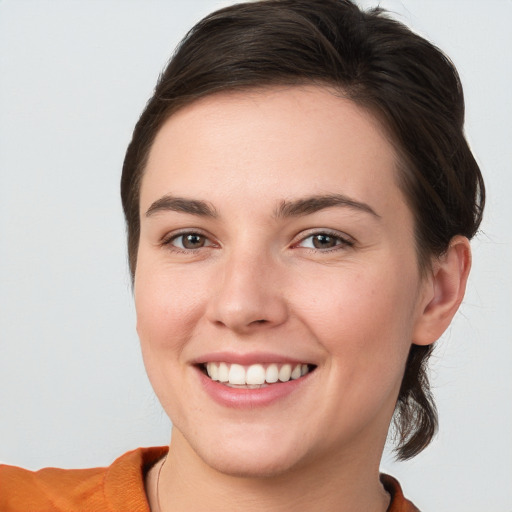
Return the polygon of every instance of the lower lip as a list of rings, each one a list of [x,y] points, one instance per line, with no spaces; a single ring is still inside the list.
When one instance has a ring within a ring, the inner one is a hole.
[[[310,379],[311,372],[298,379],[272,384],[265,387],[253,389],[233,388],[212,380],[198,368],[197,370],[202,384],[205,390],[210,396],[214,400],[222,406],[241,409],[249,409],[266,406],[271,404],[290,395]]]

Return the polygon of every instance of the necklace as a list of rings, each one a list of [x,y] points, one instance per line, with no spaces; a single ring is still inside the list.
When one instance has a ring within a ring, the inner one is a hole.
[[[162,512],[162,510],[160,502],[159,483],[160,479],[160,475],[167,458],[167,456],[166,455],[162,463],[159,468],[157,476],[156,489],[156,497],[157,505],[158,509],[157,512]]]

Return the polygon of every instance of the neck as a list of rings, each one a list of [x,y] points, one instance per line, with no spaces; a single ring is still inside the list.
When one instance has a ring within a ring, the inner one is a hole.
[[[192,449],[179,431],[175,429],[169,453],[165,461],[155,466],[148,476],[148,486],[151,510],[155,512],[177,512],[193,510],[207,510],[211,512],[228,512],[232,511],[257,512],[263,511],[286,512],[293,510],[321,510],[325,512],[353,512],[357,511],[384,512],[389,504],[389,496],[384,490],[379,480],[379,453],[369,461],[368,450],[362,457],[348,455],[327,460],[324,456],[321,462],[311,461],[306,465],[268,476],[250,477],[224,474],[205,464]]]

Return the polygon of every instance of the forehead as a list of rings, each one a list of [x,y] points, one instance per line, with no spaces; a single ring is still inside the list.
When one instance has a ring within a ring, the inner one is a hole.
[[[223,188],[224,196],[234,197],[229,191],[244,191],[246,201],[289,195],[338,192],[350,195],[382,196],[383,189],[402,196],[396,184],[396,153],[380,123],[372,114],[326,87],[314,86],[294,86],[219,93],[205,97],[183,108],[170,117],[159,130],[149,154],[141,191],[141,210],[158,196],[165,193],[184,194],[192,187],[194,194],[210,196]]]

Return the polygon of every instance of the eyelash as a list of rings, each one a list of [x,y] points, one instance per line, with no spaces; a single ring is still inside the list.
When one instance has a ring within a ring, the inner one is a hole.
[[[343,250],[354,246],[354,241],[347,236],[343,236],[338,232],[323,229],[318,231],[311,232],[306,236],[302,236],[298,242],[293,245],[294,248],[301,248],[301,244],[307,240],[316,237],[325,236],[335,240],[336,244],[332,247],[328,248],[302,247],[302,248],[315,253],[327,253],[340,250]]]
[[[190,254],[206,247],[219,247],[216,243],[212,242],[207,235],[198,230],[196,231],[185,231],[178,233],[173,233],[161,240],[161,245],[170,248],[173,252],[185,254]],[[306,236],[302,236],[299,241],[293,244],[291,248],[301,248],[301,244],[307,240],[315,237],[326,236],[337,241],[333,247],[326,248],[302,247],[304,249],[316,253],[327,253],[344,249],[354,246],[354,242],[347,237],[339,235],[340,233],[324,229],[322,230],[311,232]],[[196,236],[204,238],[206,245],[195,248],[191,248],[179,247],[173,244],[173,242],[187,236]]]
[[[195,252],[205,247],[214,247],[218,244],[216,244],[210,240],[209,236],[205,234],[198,230],[190,230],[177,233],[173,233],[163,238],[160,245],[166,247],[173,252],[184,254],[190,254]],[[172,243],[177,240],[187,236],[195,236],[202,237],[206,241],[206,245],[196,248],[190,248],[178,247]]]

